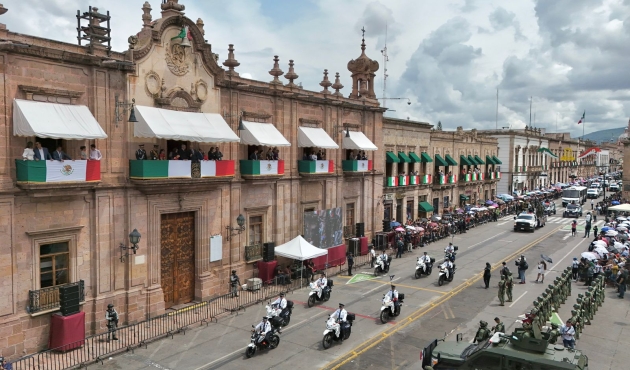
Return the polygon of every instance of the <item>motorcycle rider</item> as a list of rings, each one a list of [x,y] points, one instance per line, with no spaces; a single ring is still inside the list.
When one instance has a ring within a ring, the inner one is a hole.
[[[323,290],[327,285],[327,280],[324,272],[322,272],[320,277],[316,282],[317,293],[318,299],[321,299],[322,292]]]
[[[346,306],[342,303],[339,303],[339,308],[330,316],[333,318],[339,323],[340,327],[340,336],[341,342],[343,342],[345,337],[345,330],[344,323],[346,322],[347,316],[347,312],[344,307]]]
[[[445,249],[445,254],[447,254],[451,257],[449,258],[454,261],[455,260],[455,256],[454,254],[455,250],[453,245],[452,242],[449,242],[449,244]]]
[[[453,272],[453,266],[454,266],[450,259],[446,258],[443,263],[442,266],[446,267],[448,275],[447,278],[449,278],[452,276]]]
[[[259,343],[263,341],[263,339],[267,341],[267,343],[270,343],[271,325],[269,321],[267,316],[264,316],[261,322],[255,327],[254,332],[260,333],[261,335],[258,340]]]
[[[389,258],[385,251],[384,249],[380,257],[383,262],[383,268],[386,270],[388,270],[389,262]]]
[[[395,288],[394,284],[393,286],[392,284],[391,287],[390,291],[388,291],[386,295],[394,304],[395,312],[399,309],[398,292]]]
[[[431,262],[431,259],[427,252],[425,251],[423,254],[423,256],[419,257],[419,261],[421,261],[425,264],[424,271],[426,273],[428,267]]]
[[[287,300],[285,299],[285,295],[284,293],[280,293],[279,298],[278,298],[273,302],[272,303],[272,308],[275,308],[277,312],[277,315],[279,315],[286,309],[287,305]],[[281,330],[279,327],[277,332],[281,334]]]

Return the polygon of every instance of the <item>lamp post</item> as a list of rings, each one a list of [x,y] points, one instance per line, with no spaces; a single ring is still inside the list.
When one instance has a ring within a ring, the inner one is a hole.
[[[139,248],[138,244],[141,238],[141,234],[136,230],[138,229],[134,229],[129,235],[129,241],[131,244],[131,246],[126,246],[122,243],[120,243],[119,247],[121,250],[121,255],[120,259],[122,263],[126,259],[124,258],[130,255],[129,251],[126,253],[122,253],[127,250],[132,250],[134,255],[135,254]]]
[[[245,219],[243,215],[239,214],[240,215],[236,218],[238,227],[236,227],[226,226],[227,236],[225,240],[229,242],[231,239],[231,237],[241,234],[245,229]]]

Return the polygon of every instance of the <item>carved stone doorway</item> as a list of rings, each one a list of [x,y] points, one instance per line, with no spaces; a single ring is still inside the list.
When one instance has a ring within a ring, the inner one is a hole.
[[[181,212],[183,213],[161,214],[161,284],[163,291],[165,303],[165,308],[194,301],[195,267],[195,212]]]

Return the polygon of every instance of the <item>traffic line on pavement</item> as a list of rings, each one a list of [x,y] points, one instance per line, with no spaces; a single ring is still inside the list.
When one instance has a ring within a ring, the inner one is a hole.
[[[527,291],[524,292],[524,293],[520,295],[517,299],[513,301],[511,305],[508,306],[511,307],[515,304],[526,294],[527,294]]]
[[[479,245],[488,241],[494,239],[499,235],[506,233],[508,231],[505,231],[498,233],[494,235],[494,236],[477,243],[470,246],[466,249],[469,249]]]
[[[558,261],[557,260],[556,265],[559,265],[561,261],[562,261],[567,257],[586,240],[591,240],[588,238],[584,238],[579,242],[577,243],[575,247],[574,247],[567,253]],[[550,274],[549,273],[553,270],[550,270],[546,271],[544,275]]]
[[[431,289],[418,287],[409,285],[397,284],[396,283],[396,287],[403,287],[412,289],[417,290],[427,291],[441,294],[444,295],[449,293],[441,291]],[[383,284],[390,284],[389,282],[377,281],[373,280],[369,280],[367,281]]]
[[[412,313],[407,320],[392,328],[387,330],[379,336],[374,338],[370,338],[354,348],[347,353],[342,355],[337,359],[325,365],[322,369],[331,369],[336,370],[382,342],[385,339],[401,330],[422,317],[453,297],[460,293],[472,283],[482,280],[482,275],[479,274],[470,281],[465,282],[454,288],[451,292],[440,297],[429,305],[424,306]],[[554,232],[558,231],[560,227],[552,230],[548,233],[519,249],[507,257],[497,262],[492,266],[491,271],[494,271],[501,267],[504,260],[509,260],[517,257],[540,242],[551,236]]]

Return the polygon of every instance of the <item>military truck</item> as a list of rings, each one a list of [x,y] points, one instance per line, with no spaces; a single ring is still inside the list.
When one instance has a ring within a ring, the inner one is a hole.
[[[511,335],[496,333],[492,338],[477,344],[466,343],[461,340],[461,334],[458,334],[456,342],[448,342],[436,339],[423,349],[420,356],[422,369],[429,365],[435,370],[450,370],[454,369],[479,370],[588,370],[588,358],[581,351],[565,349],[562,344],[548,344],[548,333],[543,333],[542,338],[538,340],[521,328],[517,328]]]

